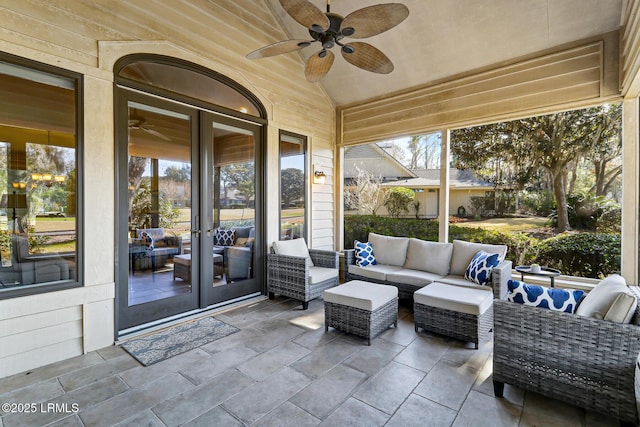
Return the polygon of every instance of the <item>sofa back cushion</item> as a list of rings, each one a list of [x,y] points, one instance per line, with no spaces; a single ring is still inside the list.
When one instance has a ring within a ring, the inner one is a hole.
[[[424,271],[444,276],[448,275],[453,249],[453,245],[449,243],[426,241],[414,238],[409,238],[408,246],[404,268],[409,269]]]
[[[396,237],[380,235],[375,233],[369,233],[368,240],[372,245],[376,260],[378,264],[383,264],[395,266],[403,266],[405,262],[409,239],[405,237]]]
[[[289,240],[277,241],[273,241],[273,249],[275,254],[281,255],[298,257],[307,258],[311,261],[311,258],[307,246],[306,242],[304,238],[303,238]],[[313,266],[313,261],[310,265]]]
[[[594,318],[602,320],[609,310],[620,293],[630,293],[630,292],[623,277],[617,274],[613,274],[599,282],[585,297],[576,310],[577,315]]]
[[[505,257],[507,249],[507,245],[497,245],[469,242],[458,240],[453,240],[453,252],[451,262],[450,274],[464,276],[469,265],[474,257],[478,252],[483,250],[490,254],[499,254],[500,261],[503,261]]]

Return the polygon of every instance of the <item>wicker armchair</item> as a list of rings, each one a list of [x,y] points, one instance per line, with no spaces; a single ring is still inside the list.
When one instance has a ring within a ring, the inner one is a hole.
[[[633,324],[624,324],[590,318],[499,300],[494,300],[494,345],[493,370],[494,392],[497,397],[503,397],[504,382],[570,403],[583,408],[616,417],[623,423],[638,424],[637,398],[640,394],[639,386],[636,380],[638,357],[640,353],[640,327]]]
[[[307,251],[311,257],[276,254],[272,246],[271,251],[267,256],[267,281],[269,298],[273,299],[277,293],[303,302],[303,311],[308,308],[308,302],[320,296],[324,290],[339,285],[339,252],[311,249]],[[276,243],[286,245],[299,243],[304,239],[295,239],[286,241],[281,241]]]

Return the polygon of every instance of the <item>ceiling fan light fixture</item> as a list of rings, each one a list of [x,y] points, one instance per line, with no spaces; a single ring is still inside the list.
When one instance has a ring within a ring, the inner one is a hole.
[[[318,56],[321,58],[325,58],[327,55],[327,51],[323,49],[323,50],[319,52]]]
[[[322,26],[317,24],[313,24],[311,27],[311,30],[318,33],[323,33],[325,30]]]
[[[298,47],[303,48],[307,47],[312,43],[308,41],[303,41],[305,42],[301,42],[297,44]]]
[[[345,53],[350,54],[354,53],[355,50],[354,47],[353,47],[349,45],[346,45],[342,46],[342,51]]]
[[[352,27],[348,27],[343,29],[342,28],[341,32],[343,36],[348,37],[352,36],[355,32],[355,29]]]

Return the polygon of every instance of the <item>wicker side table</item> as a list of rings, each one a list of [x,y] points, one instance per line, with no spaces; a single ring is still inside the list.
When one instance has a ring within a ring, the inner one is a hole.
[[[435,282],[422,288],[414,293],[414,317],[416,333],[419,328],[466,341],[474,343],[477,350],[480,341],[484,340],[493,326],[493,293],[490,287],[478,287],[478,289],[440,283]]]
[[[331,327],[366,338],[369,346],[372,339],[385,330],[392,324],[397,328],[398,308],[398,289],[394,286],[375,284],[362,281],[351,281],[342,285],[325,290],[323,294],[325,309],[325,332]]]

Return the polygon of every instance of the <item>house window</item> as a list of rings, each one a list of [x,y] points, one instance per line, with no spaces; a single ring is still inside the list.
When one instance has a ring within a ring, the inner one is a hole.
[[[78,286],[78,228],[79,206],[77,197],[78,179],[78,138],[81,77],[73,73],[6,55],[0,55],[0,112],[0,217],[0,299],[68,288]]]
[[[307,142],[305,137],[281,131],[279,148],[280,152],[280,239],[285,240],[306,237],[306,217],[307,185],[306,148]]]

